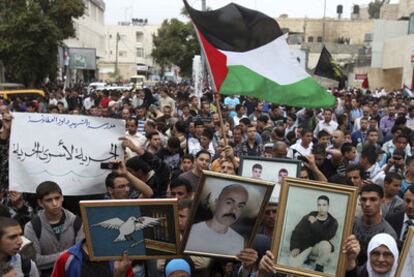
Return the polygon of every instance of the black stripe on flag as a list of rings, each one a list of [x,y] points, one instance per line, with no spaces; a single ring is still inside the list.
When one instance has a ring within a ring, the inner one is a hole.
[[[283,34],[276,20],[260,12],[253,10],[231,3],[219,9],[211,11],[199,11],[194,9],[188,4],[186,0],[183,0],[186,8],[193,22],[197,28],[207,40],[211,44],[218,49],[223,50],[237,52],[244,52],[255,49],[272,41]]]

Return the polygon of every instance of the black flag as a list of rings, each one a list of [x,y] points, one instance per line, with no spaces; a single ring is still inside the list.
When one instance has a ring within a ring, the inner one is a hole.
[[[327,50],[325,46],[324,46],[321,53],[319,60],[315,69],[314,74],[317,75],[331,79],[339,81],[338,89],[341,89],[345,87],[345,82],[347,78],[340,67],[332,57],[328,50]]]

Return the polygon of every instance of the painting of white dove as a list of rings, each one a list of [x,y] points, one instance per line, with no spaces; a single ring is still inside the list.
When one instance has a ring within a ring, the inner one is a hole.
[[[145,216],[137,217],[131,216],[125,221],[124,221],[117,217],[112,218],[93,225],[91,226],[93,227],[97,226],[102,227],[108,229],[115,229],[119,231],[119,235],[115,238],[114,242],[127,241],[135,241],[132,235],[135,231],[143,230],[143,229],[157,225],[158,225],[163,218],[154,218]]]

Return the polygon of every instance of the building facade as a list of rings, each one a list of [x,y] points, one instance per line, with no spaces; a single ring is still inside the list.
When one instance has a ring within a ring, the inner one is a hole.
[[[76,33],[75,37],[70,38],[64,41],[65,46],[60,52],[60,63],[62,72],[60,73],[66,78],[68,85],[81,81],[89,82],[98,78],[97,68],[97,64],[105,55],[105,24],[104,20],[105,4],[103,0],[83,0],[85,5],[85,12],[82,17],[74,20],[74,22]]]
[[[121,22],[117,25],[108,25],[105,29],[105,34],[106,54],[104,59],[99,62],[100,80],[113,80],[115,75],[116,67],[118,71],[118,78],[122,80],[128,80],[131,76],[139,74],[148,75],[154,72],[156,66],[151,54],[153,47],[153,35],[155,35],[160,26],[148,24],[145,20],[139,19],[132,19],[132,22]]]

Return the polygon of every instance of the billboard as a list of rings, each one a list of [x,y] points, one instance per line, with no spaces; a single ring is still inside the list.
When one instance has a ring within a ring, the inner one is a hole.
[[[70,48],[68,49],[69,57],[69,68],[74,69],[96,70],[96,49],[92,48]]]

